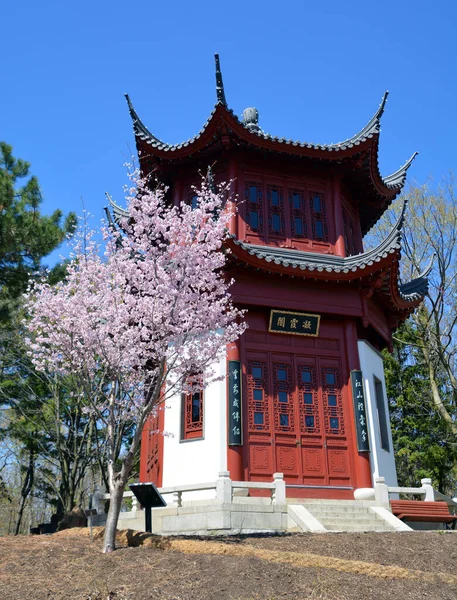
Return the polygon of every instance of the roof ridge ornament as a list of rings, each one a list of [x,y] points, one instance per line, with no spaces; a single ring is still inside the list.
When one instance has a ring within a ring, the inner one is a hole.
[[[432,270],[436,254],[433,253],[428,264],[422,272],[415,278],[399,286],[399,290],[403,298],[407,300],[413,299],[411,300],[423,299],[428,293],[429,282],[428,278]]]
[[[351,143],[355,143],[358,141],[362,141],[369,137],[371,137],[375,134],[379,134],[380,130],[380,120],[384,112],[389,92],[390,91],[386,91],[377,110],[373,116],[370,120],[360,132],[355,135],[351,138],[340,143],[337,145],[346,145]]]
[[[243,110],[243,116],[242,123],[246,129],[252,132],[259,132],[261,131],[260,127],[258,123],[259,119],[259,114],[258,110],[254,107],[250,107]]]
[[[215,52],[215,65],[216,69],[215,73],[216,79],[216,83],[217,103],[224,104],[222,105],[227,106],[222,76],[220,65],[219,54]]]
[[[130,214],[128,210],[121,207],[117,204],[115,202],[109,193],[105,191],[105,195],[109,203],[109,207],[103,207],[108,220],[110,226],[113,226],[115,222],[115,224],[120,225],[123,219],[129,218]]]
[[[400,215],[395,226],[396,229],[400,232],[402,229],[404,224],[408,202],[408,198],[403,196],[402,201],[403,199],[403,204]]]
[[[417,150],[398,170],[388,176],[382,178],[385,185],[389,187],[403,186],[405,182],[406,178],[406,174],[412,163],[418,154]]]
[[[133,122],[134,133],[138,136],[144,140],[153,140],[154,144],[158,146],[163,146],[167,147],[168,145],[163,142],[158,138],[151,133],[141,120],[135,110],[128,94],[126,92],[124,95],[128,104],[129,112]]]
[[[385,108],[385,107],[389,93],[389,92],[390,91],[386,90],[381,101],[380,105],[376,114],[378,121],[382,116],[384,112]]]

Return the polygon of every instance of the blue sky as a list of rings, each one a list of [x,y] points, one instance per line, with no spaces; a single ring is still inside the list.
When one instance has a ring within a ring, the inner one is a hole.
[[[261,128],[275,135],[320,143],[337,142],[350,136],[362,128],[375,111],[385,90],[391,91],[383,119],[380,149],[380,169],[385,175],[397,169],[417,149],[419,153],[408,178],[423,183],[430,175],[437,179],[452,169],[457,173],[457,55],[456,40],[457,4],[456,0],[360,2],[354,1],[215,2],[94,1],[63,2],[27,0],[2,4],[2,93],[0,97],[0,138],[13,145],[15,155],[29,161],[42,186],[45,213],[59,207],[66,211],[87,209],[101,218],[107,190],[122,204],[125,175],[123,164],[135,150],[131,122],[123,94],[128,91],[139,115],[154,134],[168,142],[181,142],[198,132],[215,104],[214,53],[220,54],[228,105],[239,115],[247,105],[259,108]]]

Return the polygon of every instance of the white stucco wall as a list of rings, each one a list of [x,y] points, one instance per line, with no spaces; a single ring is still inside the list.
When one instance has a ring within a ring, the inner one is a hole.
[[[204,391],[203,439],[181,441],[181,395],[174,396],[166,404],[164,419],[164,430],[167,435],[164,439],[163,474],[162,487],[212,482],[216,480],[219,472],[227,470],[226,391],[226,360],[225,358],[214,368],[215,372],[225,377],[221,380],[209,385]],[[203,497],[201,492],[198,496]]]
[[[387,485],[394,486],[398,486],[393,448],[389,414],[387,402],[383,363],[382,356],[368,343],[364,341],[358,341],[358,348],[361,370],[363,375],[366,406],[368,417],[370,441],[370,459],[373,478],[381,476],[385,477]],[[389,445],[389,453],[381,447],[380,427],[377,408],[374,377],[381,381],[383,390],[384,402],[387,420]]]

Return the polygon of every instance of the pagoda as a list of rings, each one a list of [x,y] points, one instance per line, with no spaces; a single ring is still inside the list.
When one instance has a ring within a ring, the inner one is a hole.
[[[173,146],[155,137],[139,117],[127,95],[141,171],[168,185],[170,203],[192,202],[202,174],[209,168],[216,182],[231,181],[232,193],[228,201],[238,204],[226,246],[228,251],[227,275],[235,281],[230,291],[237,306],[246,310],[247,330],[216,369],[226,379],[212,384],[200,393],[177,396],[149,420],[142,439],[140,480],[166,486],[213,481],[219,471],[228,471],[234,481],[271,481],[274,473],[284,473],[288,497],[349,499],[357,496],[357,491],[373,487],[373,477],[384,476],[389,485],[397,485],[381,350],[392,346],[392,332],[421,302],[427,292],[429,269],[407,284],[399,280],[402,226],[405,218],[406,203],[389,235],[375,248],[364,251],[363,238],[402,190],[415,153],[398,171],[384,178],[378,168],[380,121],[386,105],[387,91],[371,120],[355,135],[338,144],[315,144],[274,137],[261,130],[257,108],[246,108],[240,120],[227,105],[219,60],[216,54],[216,105],[197,136]],[[113,204],[116,219],[123,216],[123,210]]]

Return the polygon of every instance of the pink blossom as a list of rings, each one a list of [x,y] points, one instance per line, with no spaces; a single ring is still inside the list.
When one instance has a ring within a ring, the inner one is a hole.
[[[105,423],[118,423],[127,418],[138,426],[133,445],[138,445],[142,428],[153,407],[170,395],[182,392],[189,374],[203,373],[202,385],[206,385],[217,377],[210,367],[224,355],[227,346],[243,333],[242,312],[233,306],[229,292],[230,282],[223,276],[226,257],[222,247],[232,215],[231,202],[224,206],[225,187],[214,193],[204,181],[198,195],[198,206],[193,210],[189,205],[169,206],[163,186],[151,191],[147,181],[138,178],[128,200],[128,216],[122,224],[122,233],[106,227],[102,229],[104,244],[102,255],[90,232],[81,234],[78,238],[65,280],[53,287],[42,281],[29,292],[27,303],[30,353],[35,366],[41,370],[74,375],[83,380],[93,409]],[[124,465],[121,474],[112,473],[112,485],[125,479]],[[116,442],[111,431],[109,444]]]

